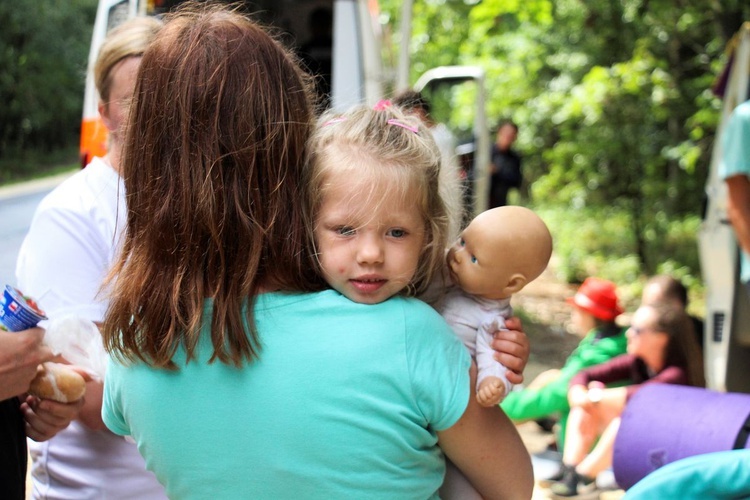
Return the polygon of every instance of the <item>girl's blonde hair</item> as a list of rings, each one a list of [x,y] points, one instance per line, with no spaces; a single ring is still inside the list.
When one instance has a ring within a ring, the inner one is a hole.
[[[106,103],[109,99],[112,82],[111,72],[115,65],[130,57],[141,57],[148,46],[163,25],[161,21],[153,17],[147,16],[141,16],[126,21],[109,31],[99,51],[94,68],[94,81],[101,100]]]
[[[321,117],[310,141],[310,155],[306,183],[306,208],[310,238],[314,241],[313,232],[318,214],[330,185],[343,178],[358,180],[370,195],[363,199],[359,189],[352,202],[360,206],[364,214],[371,213],[373,205],[382,202],[380,194],[387,189],[413,201],[424,223],[425,241],[414,278],[404,292],[412,296],[421,294],[443,266],[445,249],[447,245],[449,219],[445,204],[439,193],[440,153],[431,133],[418,118],[404,113],[398,108],[382,102],[374,109],[360,105],[344,113],[329,112]],[[315,269],[322,274],[319,262],[314,258]]]

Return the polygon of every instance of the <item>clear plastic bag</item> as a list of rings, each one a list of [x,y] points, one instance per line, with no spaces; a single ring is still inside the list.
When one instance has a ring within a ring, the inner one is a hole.
[[[49,320],[46,325],[45,342],[55,353],[61,355],[72,364],[79,366],[89,371],[103,381],[106,370],[107,360],[107,354],[104,348],[101,334],[96,324],[88,319],[72,315],[68,315]]]

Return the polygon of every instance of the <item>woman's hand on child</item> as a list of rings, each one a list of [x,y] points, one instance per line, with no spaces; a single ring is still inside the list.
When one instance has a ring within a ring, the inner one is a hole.
[[[530,344],[527,336],[523,331],[521,322],[518,317],[511,317],[506,320],[505,325],[508,330],[500,330],[494,333],[494,337],[492,345],[496,352],[494,357],[499,362],[505,366],[508,370],[506,376],[511,384],[520,384],[524,381],[523,372],[528,361],[530,350]]]

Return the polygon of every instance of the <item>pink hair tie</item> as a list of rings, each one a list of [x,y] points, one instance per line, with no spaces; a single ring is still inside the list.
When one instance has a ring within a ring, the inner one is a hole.
[[[419,130],[417,126],[412,126],[404,123],[396,119],[389,119],[387,122],[388,124],[400,127],[410,131],[416,134],[417,134]]]
[[[380,111],[384,110],[390,107],[391,107],[391,101],[389,100],[384,99],[377,102],[373,108],[373,110]]]
[[[341,116],[343,117],[340,117],[334,118],[323,123],[322,126],[324,127],[338,123],[342,122],[346,120],[346,117]]]

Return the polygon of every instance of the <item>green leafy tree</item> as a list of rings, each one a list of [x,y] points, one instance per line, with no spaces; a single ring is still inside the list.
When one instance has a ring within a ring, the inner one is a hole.
[[[725,45],[744,20],[750,20],[750,5],[743,1],[629,0],[614,2],[607,0],[483,0],[479,2],[432,1],[416,2],[438,8],[434,14],[450,17],[453,39],[442,33],[447,29],[434,19],[415,24],[414,37],[431,41],[430,47],[411,44],[413,67],[420,71],[438,64],[476,64],[486,68],[489,116],[513,118],[521,127],[519,145],[523,151],[525,175],[531,182],[531,194],[536,204],[555,205],[592,214],[599,208],[602,215],[617,210],[627,215],[627,234],[622,236],[619,247],[622,255],[634,254],[646,273],[654,272],[665,258],[671,239],[669,227],[685,217],[696,217],[701,209],[705,181],[718,117],[719,101],[709,91],[725,60]],[[693,272],[697,273],[697,258],[692,258]]]
[[[88,50],[97,2],[93,0],[45,0],[39,1],[19,0],[11,2],[0,2],[0,17],[3,21],[0,31],[0,66],[4,69],[0,74],[0,157],[21,156],[32,150],[51,151],[77,142],[80,121]]]

